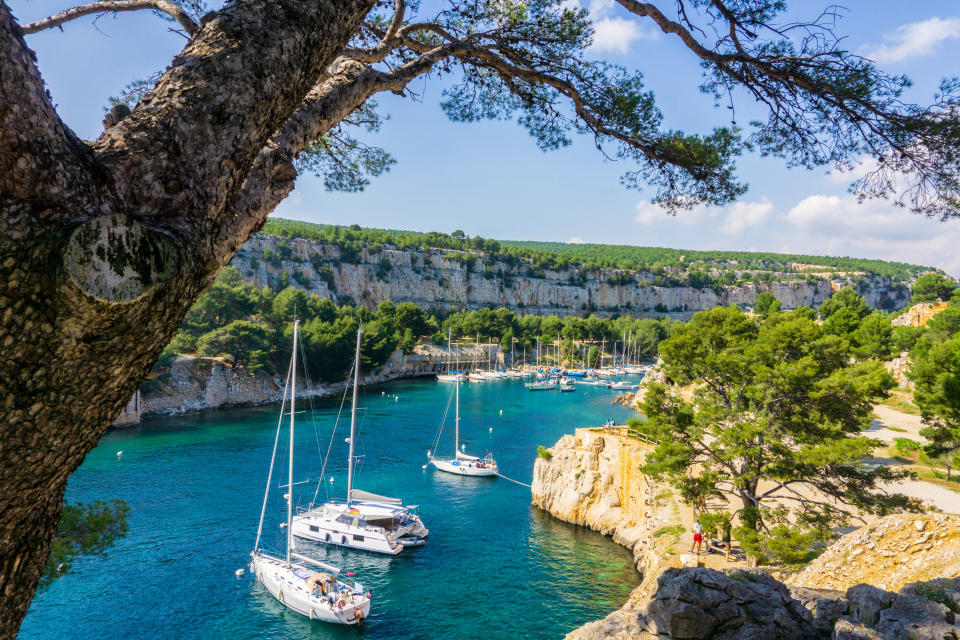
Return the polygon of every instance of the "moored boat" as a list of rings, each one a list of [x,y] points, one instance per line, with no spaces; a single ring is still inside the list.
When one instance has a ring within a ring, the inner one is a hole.
[[[292,357],[280,411],[281,419],[278,423],[277,432],[257,534],[249,568],[261,585],[279,602],[288,608],[306,617],[332,623],[348,625],[358,624],[368,617],[371,604],[369,594],[365,593],[362,584],[340,580],[340,568],[295,552],[292,531],[293,509],[293,456],[296,406],[296,367],[299,321],[294,324]],[[283,557],[267,553],[261,548],[263,526],[269,497],[276,454],[288,391],[289,395],[289,440],[287,492],[285,496],[287,507],[285,550]]]

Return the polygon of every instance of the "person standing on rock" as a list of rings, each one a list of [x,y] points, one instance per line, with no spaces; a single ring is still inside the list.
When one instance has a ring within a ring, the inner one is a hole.
[[[691,548],[690,553],[694,553],[694,549],[696,549],[695,553],[699,555],[701,550],[703,529],[699,521],[698,520],[694,522],[693,529],[693,542]]]

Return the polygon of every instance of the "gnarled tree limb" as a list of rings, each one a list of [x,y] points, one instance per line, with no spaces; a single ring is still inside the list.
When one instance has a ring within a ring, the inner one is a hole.
[[[200,31],[200,27],[183,9],[172,3],[165,0],[102,0],[88,4],[71,8],[62,12],[22,26],[23,32],[27,34],[31,34],[55,27],[59,27],[65,23],[87,15],[140,10],[148,9],[165,13],[177,21],[189,36],[194,36]]]

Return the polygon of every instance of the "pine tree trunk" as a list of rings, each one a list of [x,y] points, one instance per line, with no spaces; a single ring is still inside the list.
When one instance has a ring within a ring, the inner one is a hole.
[[[7,6],[0,0],[0,283],[0,401],[3,407],[3,435],[0,441],[0,638],[14,638],[35,590],[59,520],[66,481],[128,401],[197,296],[292,186],[295,175],[285,157],[254,194],[249,193],[252,173],[271,137],[296,108],[358,27],[373,0],[314,1],[256,0],[226,5],[176,59],[148,99],[94,143],[81,142],[57,117],[30,52]]]

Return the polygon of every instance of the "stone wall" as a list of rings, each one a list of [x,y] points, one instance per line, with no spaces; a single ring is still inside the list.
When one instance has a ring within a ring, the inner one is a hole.
[[[232,263],[244,278],[260,286],[277,286],[283,276],[290,284],[338,302],[354,302],[373,308],[382,301],[411,302],[430,309],[472,309],[504,306],[520,314],[588,314],[610,315],[628,313],[643,317],[667,316],[687,320],[694,312],[720,305],[752,306],[760,292],[769,291],[788,309],[804,305],[816,307],[847,281],[821,277],[813,282],[805,280],[725,287],[717,291],[709,288],[640,286],[636,283],[610,284],[625,273],[614,269],[591,270],[585,282],[578,282],[575,270],[544,271],[541,277],[530,277],[527,266],[493,262],[487,275],[481,254],[470,269],[459,257],[463,253],[442,250],[410,251],[364,248],[353,262],[345,261],[340,248],[303,239],[292,239],[256,234],[240,249]],[[873,308],[901,309],[909,300],[909,290],[901,283],[875,276],[863,276],[862,294]],[[633,279],[653,281],[652,274],[629,272]]]

